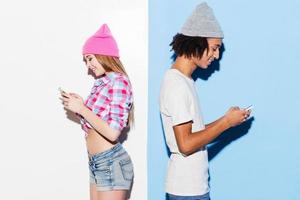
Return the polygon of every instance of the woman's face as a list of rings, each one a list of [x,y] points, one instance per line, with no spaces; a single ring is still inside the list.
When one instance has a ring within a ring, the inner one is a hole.
[[[96,55],[90,54],[85,54],[84,56],[84,60],[86,64],[86,65],[88,68],[89,69],[93,72],[96,77],[98,77],[102,75],[106,72],[102,65],[100,64],[95,56]]]
[[[207,38],[208,45],[208,49],[205,50],[201,59],[197,58],[193,58],[193,60],[197,66],[202,67],[200,68],[206,69],[214,60],[219,58],[219,50],[222,44],[222,39],[218,38]]]

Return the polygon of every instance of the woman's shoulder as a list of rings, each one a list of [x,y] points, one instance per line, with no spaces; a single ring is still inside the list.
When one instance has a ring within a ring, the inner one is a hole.
[[[126,87],[127,86],[131,86],[128,76],[122,73],[116,72],[110,72],[106,75],[110,78],[112,85],[116,85],[116,84],[120,86]]]

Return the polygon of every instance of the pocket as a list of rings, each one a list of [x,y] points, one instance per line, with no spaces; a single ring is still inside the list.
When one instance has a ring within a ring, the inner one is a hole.
[[[124,179],[128,181],[132,181],[133,179],[134,172],[133,171],[133,165],[131,160],[128,156],[128,158],[121,160],[119,162],[122,174]]]
[[[106,163],[102,164],[95,164],[95,173],[94,171],[96,178],[97,179],[101,181],[101,182],[105,183],[110,180],[111,180],[111,166]]]

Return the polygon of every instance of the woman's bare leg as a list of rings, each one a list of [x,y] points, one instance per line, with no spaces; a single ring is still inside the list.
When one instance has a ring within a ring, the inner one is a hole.
[[[90,200],[98,200],[97,195],[97,191],[96,184],[94,184],[90,183]]]
[[[126,198],[127,190],[114,190],[112,191],[99,192],[98,190],[98,200],[126,200]]]

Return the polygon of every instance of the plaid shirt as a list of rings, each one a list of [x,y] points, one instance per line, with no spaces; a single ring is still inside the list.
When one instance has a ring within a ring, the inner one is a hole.
[[[85,105],[98,116],[103,120],[106,121],[111,128],[121,131],[127,125],[129,113],[133,101],[132,94],[132,90],[130,82],[127,76],[120,73],[114,72],[109,72],[104,76],[96,80],[90,94],[86,100]],[[83,129],[86,132],[93,127],[82,117],[80,121]]]

